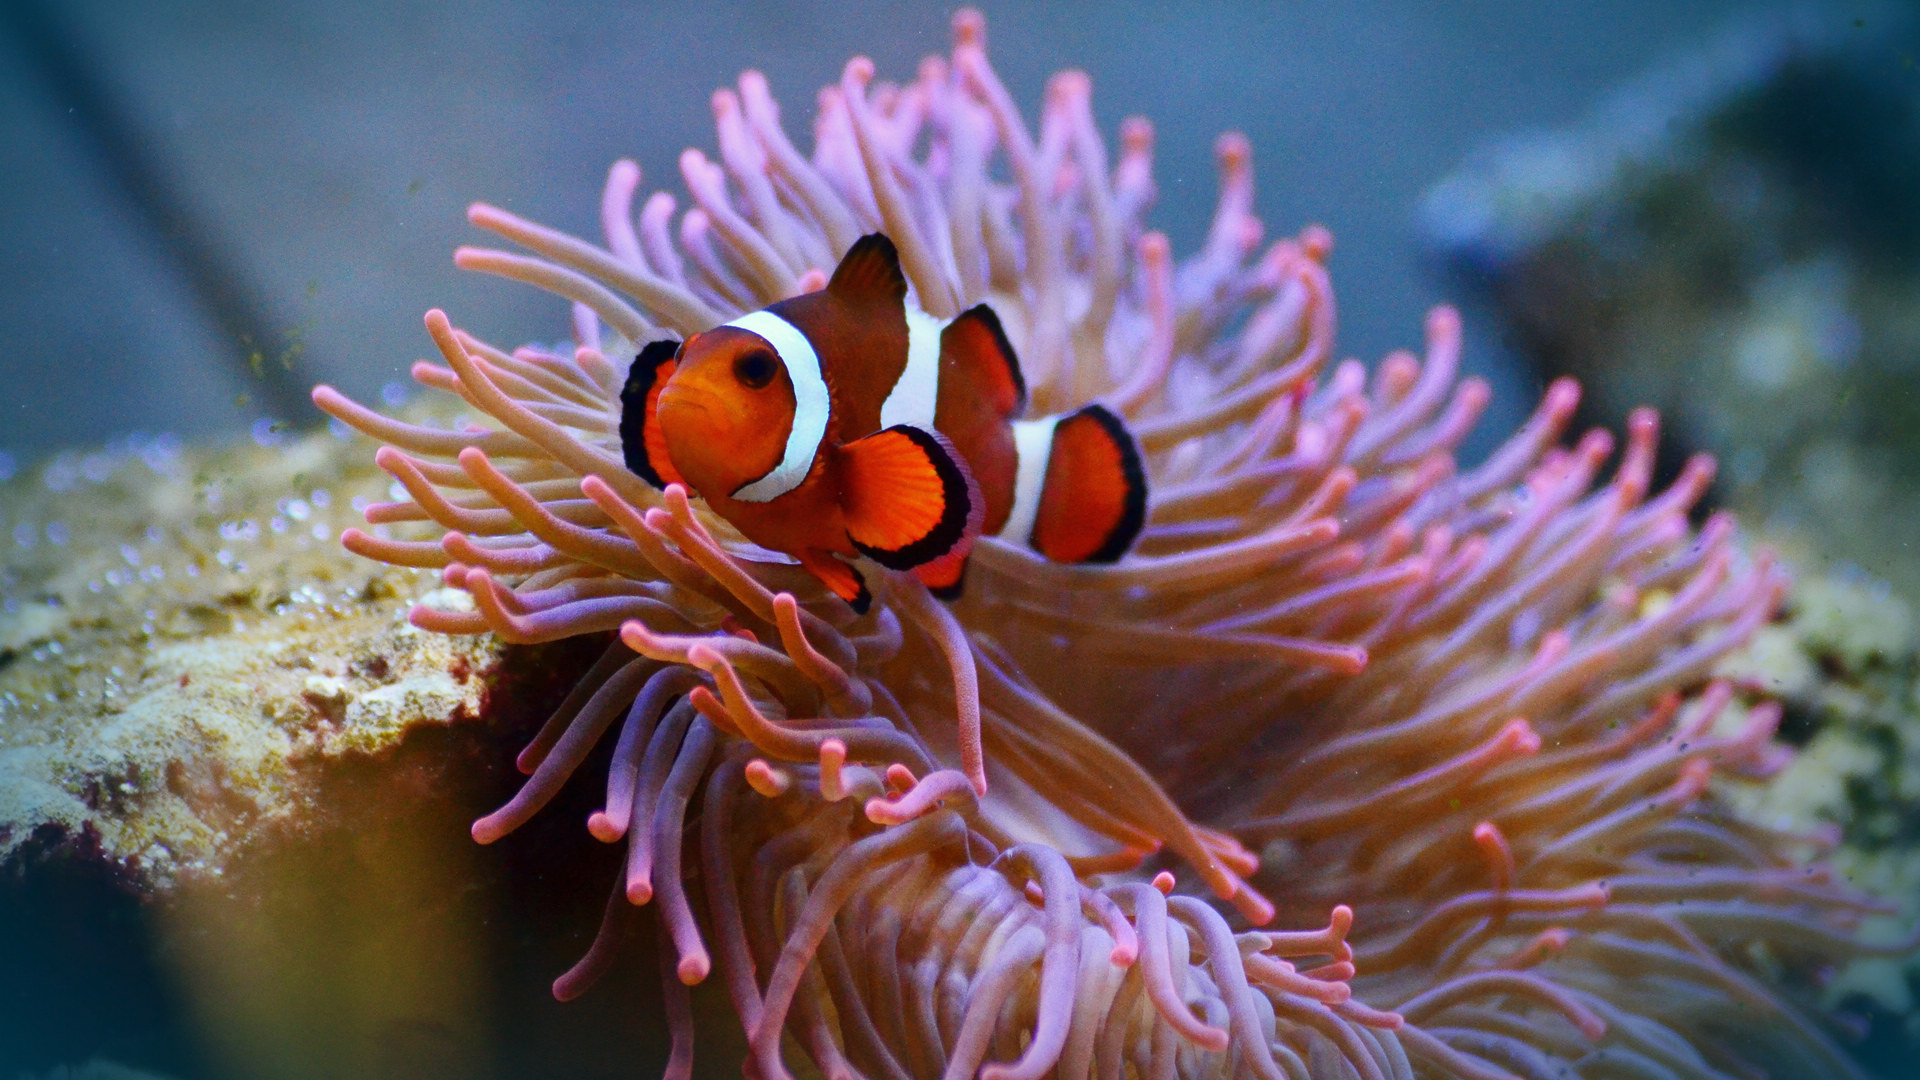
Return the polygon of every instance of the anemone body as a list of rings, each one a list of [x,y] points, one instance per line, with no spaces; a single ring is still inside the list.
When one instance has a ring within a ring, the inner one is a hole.
[[[526,787],[473,829],[487,843],[537,813],[602,738],[617,740],[594,835],[629,852],[595,946],[554,988],[568,998],[592,983],[643,906],[658,910],[675,1077],[692,1070],[691,983],[720,978],[748,1039],[752,1075],[778,1080],[797,1046],[828,1077],[1713,1077],[1853,1074],[1828,1032],[1756,971],[1808,974],[1866,949],[1851,930],[1874,906],[1805,861],[1824,839],[1775,833],[1727,814],[1714,791],[1778,769],[1777,709],[1711,674],[1775,610],[1783,575],[1736,544],[1729,520],[1689,523],[1713,466],[1699,459],[1667,491],[1649,492],[1657,424],[1637,413],[1619,451],[1603,431],[1564,442],[1578,388],[1556,382],[1529,421],[1483,463],[1462,473],[1452,455],[1488,400],[1484,384],[1458,378],[1460,321],[1448,308],[1428,315],[1424,353],[1335,365],[1328,235],[1317,228],[1263,247],[1245,139],[1222,138],[1220,207],[1203,246],[1183,262],[1142,221],[1153,197],[1150,127],[1129,120],[1112,161],[1078,72],[1056,76],[1033,132],[987,64],[981,20],[963,12],[951,57],[927,59],[911,83],[880,85],[862,58],[821,94],[812,154],[797,150],[760,75],[714,95],[720,161],[690,149],[679,163],[693,206],[660,192],[635,209],[639,168],[617,162],[603,196],[604,248],[478,204],[470,219],[527,250],[461,249],[457,264],[527,282],[573,302],[576,351],[493,348],[430,312],[427,326],[446,363],[417,365],[419,381],[462,397],[487,420],[457,431],[407,426],[318,388],[320,406],[387,445],[378,456],[410,498],[372,507],[347,546],[374,559],[434,569],[473,597],[472,611],[416,610],[421,627],[526,642],[613,632],[606,655],[521,755]],[[892,236],[920,306],[942,318],[987,299],[1006,323],[1040,413],[1100,400],[1128,417],[1148,458],[1154,496],[1137,550],[1114,566],[1061,566],[997,539],[980,541],[962,602],[942,606],[910,578],[878,572],[875,608],[859,618],[800,569],[751,545],[676,489],[658,492],[621,468],[618,389],[638,344],[688,333],[813,287],[859,234]]]

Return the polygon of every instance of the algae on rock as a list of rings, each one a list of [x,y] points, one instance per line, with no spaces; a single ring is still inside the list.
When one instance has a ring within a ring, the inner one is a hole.
[[[384,498],[389,479],[372,467],[366,449],[323,433],[290,439],[262,430],[259,442],[220,450],[183,449],[169,439],[129,439],[96,453],[61,455],[0,485],[0,861],[35,835],[91,836],[104,854],[148,885],[163,886],[180,874],[222,872],[226,857],[270,826],[301,827],[310,795],[303,764],[390,747],[412,726],[477,717],[502,647],[490,636],[454,638],[419,631],[406,623],[407,608],[440,585],[432,572],[400,570],[351,556],[336,539],[369,498]]]
[[[1912,604],[1885,584],[1850,569],[1819,575],[1804,573],[1790,594],[1785,617],[1763,631],[1724,671],[1783,701],[1787,709],[1783,738],[1800,745],[1794,760],[1768,784],[1734,792],[1742,811],[1765,823],[1838,836],[1831,862],[1853,885],[1900,906],[1897,915],[1876,918],[1869,931],[1888,941],[1899,941],[1920,918],[1920,646]],[[1824,987],[1830,1005],[1859,994],[1891,1014],[1907,1016],[1907,1039],[1920,1042],[1920,1018],[1913,1014],[1914,988],[1920,986],[1920,956],[1855,960]],[[1791,553],[1799,545],[1788,537],[1782,545]],[[1810,553],[1797,560],[1811,566]]]

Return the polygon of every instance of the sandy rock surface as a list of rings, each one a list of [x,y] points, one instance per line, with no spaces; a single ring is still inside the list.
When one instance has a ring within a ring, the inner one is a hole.
[[[96,837],[101,852],[147,883],[161,885],[182,874],[222,872],[228,855],[271,826],[300,824],[311,798],[310,766],[346,755],[379,753],[416,725],[441,725],[478,717],[502,649],[491,637],[448,638],[407,625],[407,608],[439,587],[432,572],[399,570],[358,559],[339,548],[340,529],[361,521],[354,505],[384,497],[389,479],[372,467],[370,449],[323,433],[292,439],[262,431],[260,442],[217,451],[181,449],[165,440],[125,441],[100,452],[60,456],[0,486],[0,859],[43,830]]]

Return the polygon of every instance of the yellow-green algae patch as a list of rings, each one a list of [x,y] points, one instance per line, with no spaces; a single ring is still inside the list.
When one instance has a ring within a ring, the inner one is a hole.
[[[321,433],[290,440],[259,431],[263,444],[202,451],[159,441],[127,440],[95,453],[62,455],[0,486],[0,860],[49,825],[64,835],[96,835],[101,852],[155,885],[185,873],[220,873],[225,857],[272,825],[299,825],[309,804],[308,767],[330,758],[391,748],[409,728],[477,715],[501,648],[491,636],[455,638],[415,630],[404,619],[409,606],[438,589],[436,574],[377,565],[341,550],[339,531],[362,521],[356,507],[386,497],[390,479],[371,466],[369,448]],[[442,607],[466,598],[452,594],[432,597]]]
[[[1799,576],[1781,620],[1766,629],[1726,670],[1782,700],[1786,707],[1785,739],[1801,744],[1793,761],[1768,784],[1730,791],[1741,810],[1762,823],[1801,830],[1838,829],[1839,842],[1831,857],[1836,871],[1857,887],[1898,906],[1897,914],[1872,918],[1862,932],[1871,939],[1899,941],[1920,918],[1920,642],[1911,601],[1882,583],[1845,567],[1818,574],[1819,560],[1791,536],[1782,545],[1793,555]],[[1894,1015],[1908,1015],[1920,982],[1920,957],[1857,959],[1824,987],[1830,1003],[1863,995]],[[1908,1017],[1910,1035],[1920,1038],[1920,1018]]]

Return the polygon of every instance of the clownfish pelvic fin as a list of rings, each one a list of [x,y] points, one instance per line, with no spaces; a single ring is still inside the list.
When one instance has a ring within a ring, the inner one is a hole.
[[[946,556],[915,568],[912,572],[928,589],[933,596],[944,601],[957,601],[964,592],[965,575],[970,562],[970,553],[950,553]]]
[[[865,615],[871,606],[872,595],[858,571],[829,551],[810,549],[801,552],[796,556],[802,567],[823,583],[837,596],[851,607],[856,615]]]

